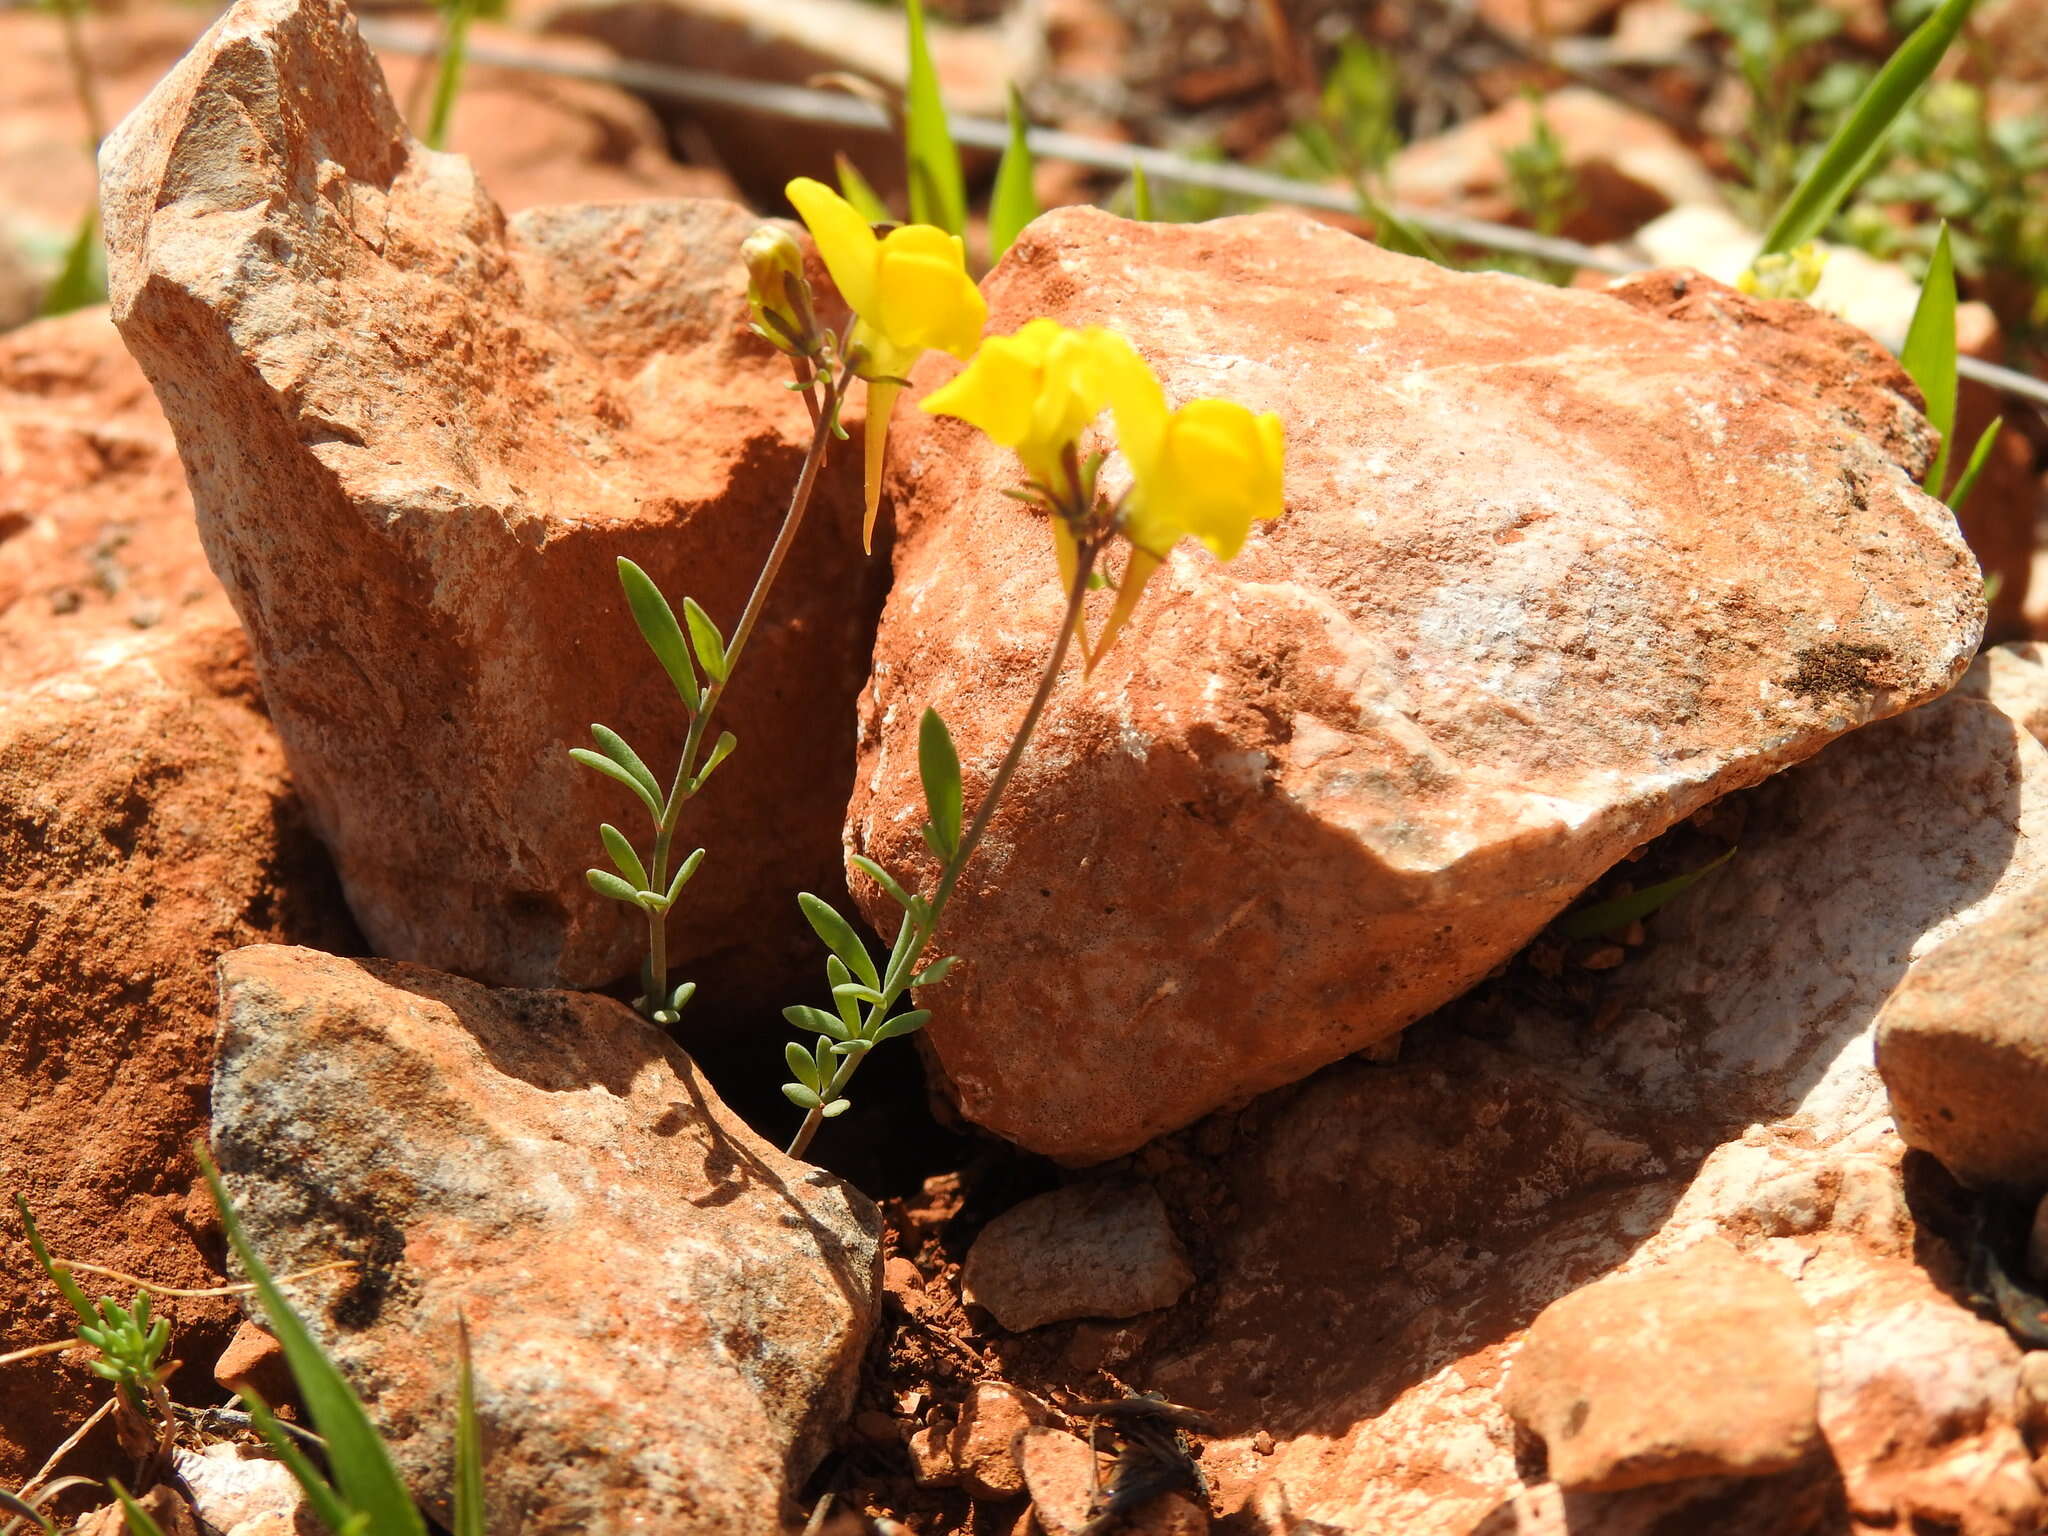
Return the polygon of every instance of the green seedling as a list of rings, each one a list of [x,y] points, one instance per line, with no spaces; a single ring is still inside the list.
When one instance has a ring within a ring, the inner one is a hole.
[[[87,1369],[114,1384],[127,1408],[146,1419],[158,1405],[161,1389],[157,1374],[169,1339],[169,1320],[152,1316],[152,1299],[146,1290],[138,1290],[133,1304],[125,1307],[108,1297],[94,1304],[79,1286],[66,1265],[52,1259],[25,1201],[17,1195],[14,1202],[37,1262],[78,1317],[77,1338],[96,1352]]]
[[[1318,99],[1314,116],[1294,126],[1296,152],[1313,174],[1342,176],[1350,185],[1361,215],[1373,225],[1375,241],[1387,249],[1449,266],[1449,259],[1426,233],[1395,210],[1386,194],[1386,169],[1403,142],[1396,118],[1399,101],[1399,74],[1391,55],[1354,36],[1343,41]]]
[[[1746,89],[1751,103],[1747,131],[1727,144],[1732,160],[1748,184],[1748,199],[1756,209],[1775,210],[1794,185],[1804,141],[1804,96],[1818,46],[1840,30],[1841,15],[1822,0],[1686,0],[1690,7],[1706,17],[1729,41],[1738,76]]]
[[[1954,510],[1961,509],[1989,457],[2002,426],[2002,418],[1995,419],[1978,438],[1962,472],[1951,486],[1947,478],[1957,414],[1958,392],[1956,321],[1957,297],[1949,232],[1945,222],[1940,230],[1900,358],[1924,398],[1930,422],[1940,434],[1941,444],[1923,486],[1931,494],[1941,498]]]
[[[1533,92],[1528,96],[1532,118],[1530,139],[1502,152],[1513,202],[1534,230],[1546,236],[1556,237],[1583,203],[1577,177],[1566,160],[1563,144],[1551,126],[1538,97]],[[1576,269],[1568,264],[1530,261],[1523,266],[1528,275],[1556,284],[1569,283]]]
[[[1027,139],[1027,129],[1021,98],[1013,86],[1008,101],[1008,141],[991,196],[989,216],[991,264],[1000,261],[1022,229],[1042,212],[1034,187],[1035,161]]]
[[[957,236],[964,233],[966,221],[965,183],[959,154],[950,129],[926,35],[926,20],[922,0],[907,0],[909,56],[905,105],[905,144],[911,221],[932,225]]]

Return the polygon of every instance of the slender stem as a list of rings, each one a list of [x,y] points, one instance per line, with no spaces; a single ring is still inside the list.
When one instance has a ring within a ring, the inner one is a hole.
[[[74,89],[86,120],[91,153],[96,157],[105,136],[105,119],[100,107],[98,93],[82,29],[83,0],[60,0],[58,10],[68,65],[72,75]]]
[[[1029,706],[953,857],[946,864],[924,919],[913,927],[908,943],[910,955],[920,954],[936,935],[947,903],[982,838],[1022,760],[1057,683],[1080,618],[1101,540],[1086,540],[1079,545],[1075,573],[1057,637]],[[864,1049],[844,1056],[826,1088],[820,1093],[818,1105],[809,1109],[787,1150],[788,1156],[801,1157],[807,1150],[824,1118],[824,1107],[837,1099],[867,1053]],[[910,965],[904,965],[899,983],[884,992],[881,1002],[868,1005],[861,1033],[868,1038],[885,1019],[899,997],[909,988]]]
[[[674,837],[684,804],[694,795],[693,775],[710,721],[727,690],[805,516],[831,437],[839,399],[851,377],[850,367],[836,380],[823,375],[823,401],[812,402],[813,435],[788,509],[726,649],[725,679],[711,681],[690,721],[678,766],[660,818],[650,869],[650,884],[665,892]],[[666,912],[649,913],[649,992],[644,1001],[650,1015],[667,1006]]]

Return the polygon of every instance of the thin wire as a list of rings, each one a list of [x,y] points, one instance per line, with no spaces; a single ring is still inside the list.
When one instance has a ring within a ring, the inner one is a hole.
[[[840,92],[729,77],[695,69],[630,60],[588,61],[556,57],[474,42],[467,51],[474,64],[610,83],[650,96],[853,130],[893,132],[887,112],[872,102]],[[1123,143],[1052,129],[1032,128],[1026,136],[1034,155],[1126,174],[1136,165],[1150,178],[1252,198],[1338,212],[1356,213],[1356,200],[1349,190],[1305,182],[1236,164],[1196,160],[1169,150]],[[1622,276],[1646,269],[1644,263],[1574,241],[1496,223],[1396,203],[1394,211],[1431,234],[1456,242]],[[1964,356],[1957,358],[1958,373],[1996,389],[2048,406],[2048,383],[2007,367]],[[376,48],[407,55],[427,54],[435,45],[429,33],[373,17],[359,20],[361,34]],[[957,143],[1000,152],[1008,143],[1008,126],[998,120],[955,115],[948,122]],[[1899,338],[1879,338],[1895,348]]]

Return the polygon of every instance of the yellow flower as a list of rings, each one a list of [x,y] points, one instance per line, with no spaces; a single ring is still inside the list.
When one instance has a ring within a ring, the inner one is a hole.
[[[966,369],[922,400],[921,409],[967,421],[1002,446],[1014,449],[1032,476],[1055,493],[1066,491],[1064,454],[1108,402],[1105,351],[1119,340],[1097,326],[1075,331],[1047,318],[1036,318],[1011,335],[987,338]]]
[[[1244,545],[1252,522],[1279,517],[1283,509],[1284,431],[1277,414],[1257,414],[1235,402],[1203,397],[1169,411],[1159,380],[1127,341],[1114,335],[1103,355],[1120,448],[1131,470],[1132,484],[1120,529],[1133,546],[1115,606],[1095,649],[1092,664],[1106,654],[1135,606],[1145,584],[1181,536],[1194,536],[1222,560],[1234,558]]]
[[[785,191],[812,234],[836,286],[856,317],[848,348],[860,354],[857,373],[869,382],[866,442],[866,510],[863,540],[871,547],[888,421],[902,379],[924,350],[940,349],[964,360],[976,351],[986,319],[986,303],[966,271],[963,241],[930,225],[904,225],[880,237],[852,205],[825,185],[810,178],[796,178]]]

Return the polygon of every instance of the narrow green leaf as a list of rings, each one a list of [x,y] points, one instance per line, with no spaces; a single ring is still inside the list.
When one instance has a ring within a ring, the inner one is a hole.
[[[658,801],[661,796],[660,784],[652,772],[629,744],[618,733],[603,725],[593,724],[590,729],[600,751],[608,758],[631,773],[652,798]]]
[[[440,58],[428,124],[424,141],[431,149],[444,150],[466,60],[467,34],[476,9],[475,0],[444,0]]]
[[[851,159],[844,152],[836,153],[835,161],[841,194],[870,224],[886,224],[894,221],[892,213]]]
[[[259,1433],[298,1483],[315,1515],[330,1532],[342,1532],[359,1519],[358,1515],[350,1510],[292,1437],[281,1428],[268,1404],[255,1392],[244,1387],[238,1394]]]
[[[1942,0],[1933,13],[1900,46],[1873,79],[1771,223],[1760,254],[1779,254],[1815,238],[1854,188],[1874,166],[1898,117],[1932,74],[1970,13],[1974,0]]]
[[[947,846],[934,826],[928,822],[919,829],[928,848],[941,863],[947,862],[951,858],[953,850]]]
[[[714,744],[703,766],[693,778],[693,793],[704,784],[715,770],[732,752],[736,746],[736,739],[732,732],[722,732]]]
[[[1561,919],[1557,927],[1568,939],[1583,939],[1600,937],[1650,915],[1695,883],[1730,860],[1737,850],[1733,847],[1704,866],[1635,892],[1596,903]]]
[[[948,729],[936,710],[928,707],[920,721],[919,762],[923,788],[930,820],[945,851],[942,857],[950,859],[959,846],[962,817],[962,786],[959,759]]]
[[[850,861],[883,888],[889,896],[907,911],[915,911],[924,904],[909,892],[877,862],[862,855],[853,855]]]
[[[34,1522],[41,1536],[58,1536],[57,1527],[33,1505],[0,1487],[0,1511]],[[131,1525],[131,1532],[137,1529]]]
[[[669,1019],[663,1022],[674,1022],[676,1017],[692,998],[698,986],[694,981],[684,981],[675,987],[670,995]]]
[[[697,872],[705,857],[705,850],[700,848],[695,850],[686,858],[678,869],[666,893],[666,900],[672,904],[676,899],[682,889]]]
[[[56,1265],[41,1237],[28,1205],[21,1195],[15,1194],[14,1204],[25,1229],[30,1247],[37,1262],[81,1320],[83,1326],[79,1331],[83,1337],[85,1327],[93,1327],[101,1321],[90,1300],[72,1277],[68,1270]]]
[[[165,1536],[162,1528],[132,1496],[118,1480],[110,1479],[108,1485],[115,1495],[123,1511],[124,1523],[132,1536]],[[40,1521],[46,1530],[50,1529],[47,1521]]]
[[[273,1336],[279,1341],[299,1394],[327,1448],[330,1468],[342,1496],[355,1511],[367,1514],[378,1536],[426,1536],[426,1526],[400,1480],[383,1441],[348,1383],[325,1355],[249,1243],[209,1152],[197,1143],[193,1149],[218,1207],[229,1244],[260,1297]]]
[[[482,1431],[477,1409],[471,1338],[465,1319],[457,1315],[457,1383],[458,1389],[452,1536],[487,1536],[484,1484]]]
[[[1948,224],[1943,220],[1899,359],[1924,397],[1929,421],[1941,436],[1940,447],[1923,486],[1938,497],[1946,481],[1955,424],[1957,396],[1956,288]]]
[[[871,987],[879,986],[880,976],[871,956],[845,919],[829,904],[809,893],[801,893],[798,898],[801,910],[816,934],[848,968],[852,976],[857,977]]]
[[[850,1033],[857,1033],[860,1025],[859,1006],[855,1000],[839,994],[837,989],[852,982],[852,975],[845,963],[835,954],[827,956],[826,967],[829,987],[832,991],[836,1008]]]
[[[2003,425],[2002,416],[1993,420],[1979,437],[1961,474],[1948,494],[1947,503],[1952,511],[1960,514],[1989,458]],[[1988,604],[1996,594],[1991,591],[1985,598]]]
[[[875,1032],[873,1039],[878,1043],[910,1034],[922,1029],[932,1016],[930,1010],[918,1009],[898,1014],[884,1022]]]
[[[938,984],[944,980],[957,961],[958,956],[946,956],[936,961],[912,978],[910,986],[913,990],[920,987]]]
[[[926,935],[915,914],[907,909],[903,914],[883,975],[882,989],[892,997],[900,993],[914,963],[926,940]]]
[[[948,124],[937,75],[928,48],[923,0],[907,0],[909,58],[905,107],[905,129],[907,173],[913,222],[932,224],[954,235],[964,234],[966,213],[964,174]]]
[[[568,754],[576,761],[624,784],[636,794],[657,822],[661,819],[661,806],[655,794],[638,778],[627,769],[598,752],[583,748],[571,748]]]
[[[809,1005],[789,1005],[782,1010],[784,1018],[795,1027],[814,1033],[821,1033],[837,1040],[845,1040],[849,1035],[849,1026],[839,1016]]]
[[[699,708],[700,688],[680,627],[669,603],[649,576],[636,563],[622,557],[618,561],[618,574],[638,629],[681,696],[687,710],[693,713]]]
[[[595,868],[586,869],[586,881],[592,890],[604,897],[629,904],[640,905],[640,888],[608,871]]]
[[[788,1100],[800,1108],[807,1110],[818,1108],[822,1102],[819,1094],[812,1089],[801,1084],[792,1082],[781,1085],[781,1091]]]
[[[609,855],[620,872],[635,889],[646,888],[650,883],[644,864],[628,839],[615,827],[607,823],[600,826],[600,834]]]
[[[1009,90],[1008,111],[1009,139],[992,189],[989,216],[991,262],[1000,261],[1018,235],[1042,210],[1035,191],[1035,161],[1029,145],[1021,96],[1013,84]]]
[[[1132,166],[1131,189],[1133,217],[1136,221],[1149,222],[1156,221],[1156,210],[1147,174],[1142,165],[1134,161]]]
[[[684,614],[694,652],[705,674],[718,684],[724,682],[729,672],[724,639],[706,611],[692,597],[684,599]]]
[[[67,248],[62,267],[40,300],[39,315],[53,317],[105,302],[107,295],[98,205],[96,200],[88,206]]]
[[[874,987],[858,981],[850,981],[832,989],[836,999],[848,999],[859,1003],[880,1004],[883,1000],[883,994]]]
[[[817,1063],[808,1049],[799,1042],[791,1041],[785,1044],[785,1060],[794,1076],[805,1086],[815,1090],[822,1086]]]
[[[829,1119],[836,1118],[846,1112],[851,1106],[850,1099],[841,1097],[822,1107],[822,1117]]]

